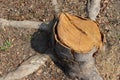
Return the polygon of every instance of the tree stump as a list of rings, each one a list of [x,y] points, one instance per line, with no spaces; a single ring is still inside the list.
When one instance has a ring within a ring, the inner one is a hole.
[[[55,24],[53,28],[53,39],[51,40],[54,40],[53,45],[54,49],[60,63],[64,66],[66,66],[67,70],[69,76],[74,79],[85,80],[102,80],[101,76],[100,75],[95,66],[95,61],[93,55],[96,52],[100,49],[101,49],[102,45],[102,36],[97,23],[91,20],[90,20],[76,16],[66,13],[61,13],[58,20]]]

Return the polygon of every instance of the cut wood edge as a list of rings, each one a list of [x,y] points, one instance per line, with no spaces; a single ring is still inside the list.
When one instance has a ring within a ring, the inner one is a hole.
[[[20,65],[15,71],[11,72],[4,76],[0,78],[0,80],[19,80],[31,74],[36,71],[42,66],[44,66],[47,61],[50,61],[50,57],[47,55],[43,54],[41,55],[39,54],[31,57]]]
[[[56,41],[60,43],[63,46],[67,48],[69,48],[76,52],[81,53],[87,53],[93,49],[93,47],[97,47],[95,48],[100,49],[102,46],[102,39],[101,34],[99,28],[99,27],[96,22],[92,21],[93,20],[86,19],[72,15],[71,15],[67,13],[62,13],[60,16],[59,20],[58,25],[57,25],[52,29],[54,29],[54,33]]]

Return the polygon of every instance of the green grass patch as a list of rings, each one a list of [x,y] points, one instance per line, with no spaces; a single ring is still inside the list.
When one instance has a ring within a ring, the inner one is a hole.
[[[6,40],[3,44],[4,45],[0,46],[0,50],[3,51],[5,51],[11,47],[12,43],[10,41]]]

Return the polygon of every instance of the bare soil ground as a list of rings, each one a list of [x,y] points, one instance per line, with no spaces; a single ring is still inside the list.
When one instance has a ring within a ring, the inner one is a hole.
[[[100,25],[101,30],[105,35],[106,40],[107,42],[106,47],[107,45],[107,49],[104,53],[98,54],[95,56],[96,60],[96,64],[98,69],[105,80],[120,80],[120,9],[119,4],[120,6],[120,2],[119,0],[113,1],[115,0],[102,0],[101,5],[101,11],[99,15],[98,16],[97,20]],[[31,38],[33,34],[38,30],[34,29],[29,29],[5,27],[6,28],[0,28],[0,77],[10,72],[15,70],[22,62],[26,60],[30,57],[36,54],[41,54],[31,48]],[[41,21],[49,21],[53,19],[54,9],[50,1],[51,0],[0,0],[0,18],[4,18],[10,20],[22,20]],[[70,80],[52,61],[48,61],[45,65],[39,68],[39,70],[32,74],[20,80]],[[86,13],[85,12],[86,0],[58,0],[61,7],[62,11],[67,12],[84,17]]]

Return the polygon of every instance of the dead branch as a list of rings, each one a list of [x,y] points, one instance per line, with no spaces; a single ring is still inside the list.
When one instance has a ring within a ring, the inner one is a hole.
[[[31,74],[37,70],[40,68],[38,67],[44,66],[46,62],[46,61],[50,61],[50,59],[48,55],[42,55],[38,54],[38,55],[33,56],[21,64],[20,67],[19,67],[14,71],[9,73],[5,76],[0,78],[0,80],[18,80],[26,76]]]

